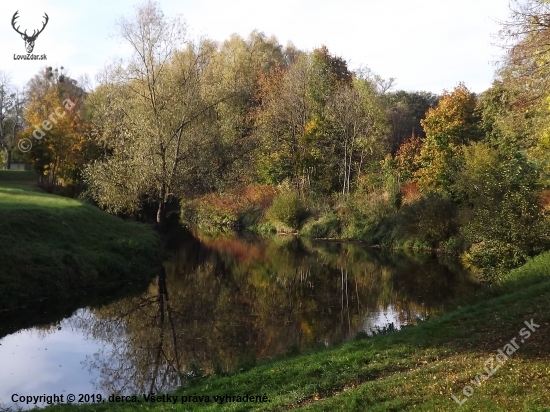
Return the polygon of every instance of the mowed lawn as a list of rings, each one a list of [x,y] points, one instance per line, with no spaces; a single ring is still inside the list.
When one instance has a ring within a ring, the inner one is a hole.
[[[38,300],[68,297],[86,293],[92,289],[113,287],[150,278],[158,269],[161,262],[161,243],[157,234],[146,225],[124,221],[108,214],[95,207],[73,199],[48,194],[34,186],[35,176],[32,172],[14,171],[0,171],[0,311],[28,305]]]

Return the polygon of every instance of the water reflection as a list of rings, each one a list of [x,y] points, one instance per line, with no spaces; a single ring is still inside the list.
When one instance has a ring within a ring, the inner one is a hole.
[[[367,332],[392,324],[396,328],[442,310],[449,300],[474,289],[466,274],[433,258],[416,259],[402,255],[383,255],[360,246],[348,244],[305,244],[296,239],[273,242],[248,242],[238,239],[217,239],[204,242],[191,241],[180,247],[175,257],[143,296],[125,300],[88,312],[89,316],[74,320],[94,338],[107,341],[114,349],[86,359],[87,368],[101,370],[100,379],[95,383],[96,389],[106,393],[137,393],[166,391],[178,386],[189,375],[218,373],[249,368],[260,359],[295,350],[336,343],[353,337],[359,332]]]
[[[219,373],[252,367],[260,359],[321,345],[333,344],[353,337],[359,332],[367,332],[392,324],[396,328],[441,311],[450,300],[474,291],[475,286],[456,264],[427,257],[420,258],[398,254],[386,255],[358,245],[333,243],[304,243],[294,238],[276,241],[249,241],[219,238],[212,240],[191,240],[179,246],[174,259],[169,262],[144,294],[120,300],[97,309],[81,310],[65,321],[71,328],[82,331],[87,340],[103,342],[99,349],[89,354],[82,361],[83,368],[94,378],[89,393],[118,394],[161,392],[172,390],[191,375]]]

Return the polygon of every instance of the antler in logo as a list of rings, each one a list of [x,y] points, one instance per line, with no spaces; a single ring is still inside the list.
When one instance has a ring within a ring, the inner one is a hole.
[[[19,33],[24,40],[27,53],[32,53],[36,39],[40,33],[44,30],[49,20],[48,14],[44,13],[45,21],[42,28],[38,31],[34,30],[32,35],[30,36],[27,35],[27,30],[24,32],[19,31],[19,26],[16,28],[15,26],[16,20],[19,16],[18,15],[18,11],[16,11],[12,18],[12,26],[17,33]]]

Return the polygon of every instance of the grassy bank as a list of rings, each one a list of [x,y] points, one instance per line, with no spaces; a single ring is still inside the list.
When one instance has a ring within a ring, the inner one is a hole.
[[[72,199],[47,194],[33,186],[35,178],[32,172],[0,171],[0,291],[0,310],[26,306],[45,299],[61,299],[80,295],[100,289],[110,289],[149,279],[161,263],[160,240],[154,232],[144,225],[125,222],[94,207]]]
[[[177,391],[178,401],[175,406],[167,402],[99,404],[88,406],[55,406],[48,410],[71,410],[94,411],[148,409],[169,410],[229,410],[234,411],[257,410],[281,411],[297,409],[315,411],[391,411],[412,410],[435,411],[547,411],[550,404],[550,312],[547,307],[550,295],[550,252],[547,252],[508,274],[502,282],[473,303],[446,315],[394,333],[356,340],[337,347],[268,362],[247,371],[228,376],[218,376],[196,379],[187,388]],[[266,396],[269,401],[264,403],[214,402],[213,396],[237,395],[248,394]],[[514,338],[518,346],[501,365],[496,361],[486,362]],[[191,400],[196,396],[210,396],[210,403],[201,402],[181,404],[182,395]],[[519,334],[531,318],[536,325],[528,338]],[[499,368],[489,377],[485,368]],[[452,399],[452,394],[460,401],[466,400],[461,407]],[[463,390],[467,386],[466,391],[471,397],[464,396]]]

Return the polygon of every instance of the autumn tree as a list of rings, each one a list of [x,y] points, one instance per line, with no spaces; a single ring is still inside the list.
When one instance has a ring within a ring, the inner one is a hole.
[[[330,54],[324,46],[309,54],[299,55],[294,63],[287,68],[277,68],[262,78],[259,96],[261,104],[257,114],[258,134],[263,142],[263,150],[259,170],[260,178],[268,183],[279,183],[286,178],[291,180],[299,196],[304,194],[305,189],[328,191],[338,187],[338,163],[335,159],[334,135],[331,123],[327,116],[327,105],[330,97],[342,85],[351,85],[352,76],[343,60]]]
[[[256,151],[258,144],[255,134],[256,127],[254,113],[258,105],[257,96],[261,77],[265,75],[275,68],[286,66],[285,51],[274,36],[267,38],[262,32],[253,31],[246,39],[234,34],[229,39],[221,44],[218,51],[213,56],[210,66],[213,71],[212,77],[226,83],[236,92],[228,99],[219,103],[215,108],[216,113],[215,128],[214,132],[217,136],[213,141],[214,145],[210,149],[213,157],[217,163],[210,178],[209,190],[222,190],[232,185],[249,183],[253,181],[255,176],[255,169]]]
[[[401,182],[404,184],[408,182],[412,179],[419,168],[419,161],[423,144],[422,139],[418,136],[414,135],[401,145],[393,158],[395,169]]]
[[[479,115],[476,110],[477,102],[477,96],[468,90],[464,84],[460,84],[451,92],[444,92],[436,108],[429,109],[421,123],[426,134],[422,147],[419,159],[419,168],[415,173],[415,177],[422,191],[435,191],[450,194],[451,186],[455,178],[461,146],[481,138],[482,134],[479,128]]]
[[[27,102],[24,112],[25,123],[27,127],[21,134],[32,142],[32,149],[25,155],[33,168],[44,179],[43,183],[50,185],[65,185],[74,184],[77,179],[77,170],[82,168],[85,160],[82,156],[82,149],[85,139],[83,113],[84,107],[83,102],[85,95],[84,90],[79,86],[77,81],[64,74],[62,70],[47,68],[29,81],[27,89]]]
[[[133,20],[122,19],[119,23],[120,35],[134,50],[128,62],[114,63],[103,75],[101,81],[101,93],[90,100],[101,113],[97,115],[110,120],[110,129],[105,137],[106,157],[89,166],[86,177],[92,194],[99,204],[112,212],[135,212],[146,202],[156,203],[158,228],[165,229],[169,204],[208,188],[208,178],[218,165],[216,156],[209,152],[218,137],[216,131],[217,107],[235,95],[235,83],[230,76],[220,80],[213,68],[218,47],[216,43],[204,39],[197,46],[185,38],[185,25],[180,18],[167,19],[157,4],[149,1],[139,7]],[[99,103],[93,102],[96,97],[101,99]]]
[[[527,93],[521,96],[529,103],[545,98],[550,91],[550,82],[548,81],[550,72],[550,3],[546,0],[529,0],[525,1],[513,0],[511,4],[511,15],[509,20],[502,23],[502,28],[500,32],[501,39],[507,52],[503,64],[516,85],[522,87]]]
[[[463,257],[468,263],[482,270],[486,280],[492,280],[499,275],[524,263],[529,256],[533,256],[545,250],[549,246],[550,232],[540,200],[540,170],[526,158],[525,154],[518,151],[513,153],[501,151],[484,142],[476,142],[464,148],[464,163],[460,168],[456,185],[456,190],[472,210],[473,216],[461,231],[469,245],[469,249]]]
[[[299,196],[303,194],[304,186],[307,181],[306,160],[312,117],[312,103],[308,96],[308,86],[310,74],[310,61],[307,56],[302,56],[288,69],[278,68],[262,79],[260,94],[261,105],[257,119],[258,133],[263,142],[259,173],[261,179],[271,184],[279,183],[286,178],[291,178]]]
[[[336,91],[330,97],[327,105],[328,119],[332,122],[333,139],[336,152],[340,158],[339,174],[341,178],[341,190],[343,194],[350,193],[352,177],[359,178],[362,167],[367,157],[375,152],[375,146],[384,145],[383,138],[386,127],[384,116],[382,111],[375,101],[375,91],[373,85],[365,79],[356,78],[352,84],[341,83]]]

